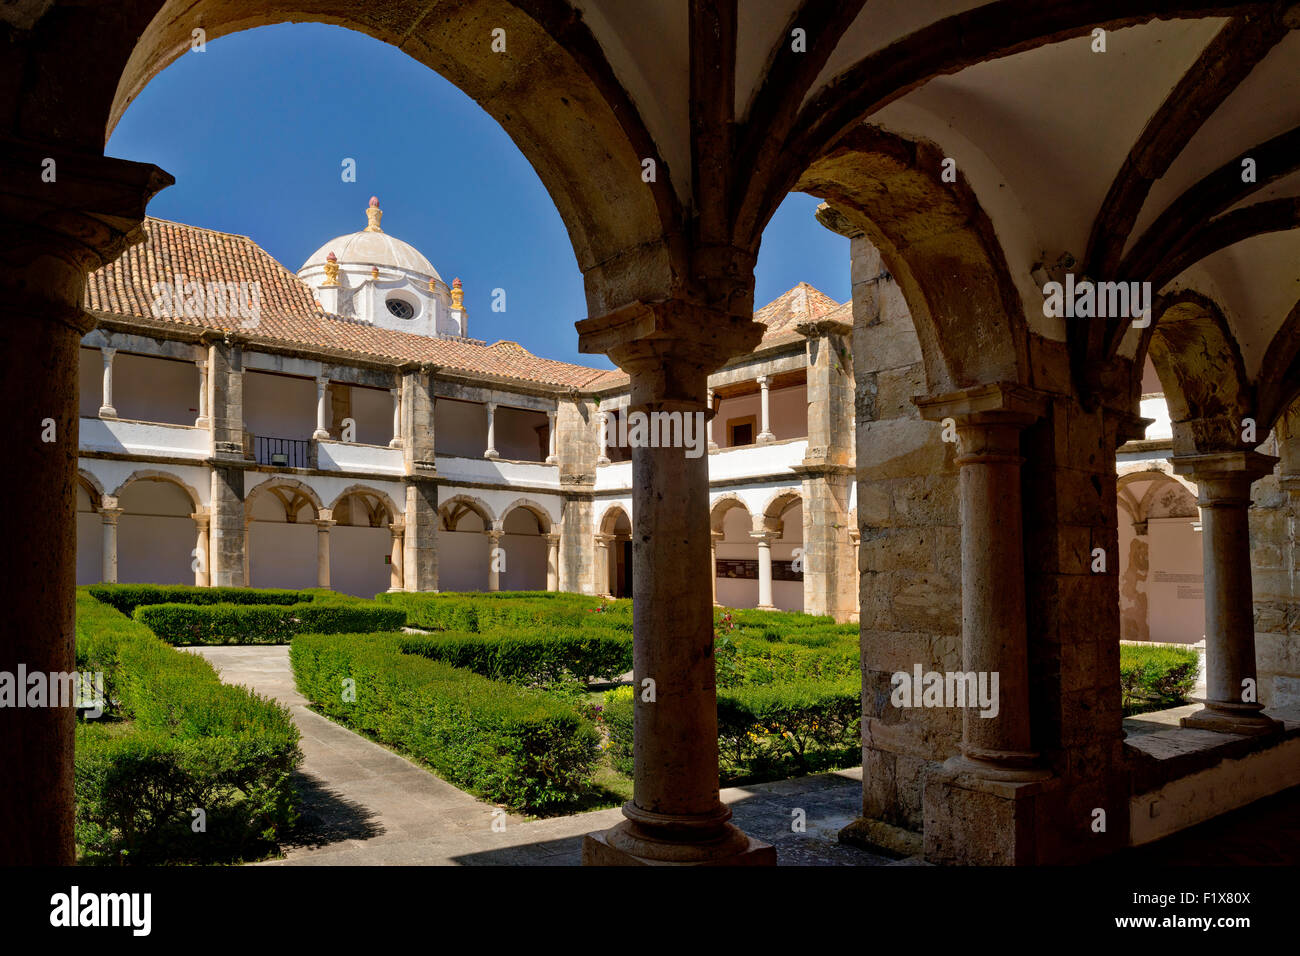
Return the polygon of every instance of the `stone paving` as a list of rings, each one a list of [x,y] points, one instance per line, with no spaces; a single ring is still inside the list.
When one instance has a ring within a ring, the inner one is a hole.
[[[304,805],[303,826],[285,847],[285,857],[265,865],[577,865],[580,861],[582,835],[611,826],[623,818],[617,808],[541,820],[506,815],[504,831],[492,829],[497,808],[460,790],[412,762],[309,710],[295,687],[285,646],[219,646],[190,649],[210,660],[227,683],[244,685],[289,707],[302,735],[303,762],[297,778]],[[735,823],[754,836],[775,844],[782,865],[890,865],[895,860],[836,842],[837,831],[856,817],[861,803],[861,769],[723,790],[721,797],[733,810]],[[806,811],[806,831],[792,831],[793,810]]]

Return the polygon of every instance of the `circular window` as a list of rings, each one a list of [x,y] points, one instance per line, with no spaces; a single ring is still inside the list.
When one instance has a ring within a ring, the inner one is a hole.
[[[414,314],[414,309],[412,305],[406,301],[402,299],[394,297],[386,300],[386,305],[391,314],[400,319],[411,319]]]

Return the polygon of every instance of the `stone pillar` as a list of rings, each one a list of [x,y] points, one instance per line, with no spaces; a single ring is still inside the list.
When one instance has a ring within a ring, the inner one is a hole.
[[[242,389],[243,382],[242,347],[238,339],[231,337],[219,337],[210,332],[205,339],[208,343],[208,358],[207,363],[210,399],[208,413],[211,419],[213,455],[225,461],[244,461],[244,444]]]
[[[74,649],[76,534],[75,488],[79,441],[79,359],[81,339],[95,324],[84,308],[85,277],[145,237],[141,227],[148,198],[173,180],[156,167],[45,144],[30,144],[5,138],[0,143],[0,230],[5,246],[0,259],[0,407],[8,411],[0,420],[6,467],[0,470],[0,500],[22,511],[21,520],[10,520],[0,541],[0,577],[6,594],[5,623],[0,643],[0,673],[70,672],[76,669]],[[0,707],[0,860],[7,866],[69,866],[75,863],[73,764],[76,713],[72,707]],[[50,157],[57,159],[57,182],[42,182],[42,164]]]
[[[707,434],[707,445],[708,451],[712,452],[718,450],[718,446],[714,440],[713,429],[713,423],[716,413],[714,399],[714,390],[708,389],[706,397],[706,406],[707,422],[706,426]]]
[[[329,438],[330,405],[329,384],[329,378],[324,375],[316,377],[317,391],[317,417],[316,428],[311,436],[313,440],[323,440]]]
[[[775,436],[770,430],[769,424],[770,420],[770,411],[769,390],[770,378],[766,375],[761,375],[757,379],[761,392],[761,429],[756,439],[757,443],[767,443],[775,440]]]
[[[483,457],[490,459],[494,459],[499,458],[499,454],[495,446],[495,412],[497,407],[496,403],[486,402],[487,416],[487,447]]]
[[[758,583],[759,595],[758,608],[764,610],[775,610],[772,600],[772,568],[771,545],[775,536],[772,532],[764,531],[751,532],[750,536],[756,541],[758,552]]]
[[[548,464],[554,464],[558,462],[556,451],[556,426],[557,412],[554,410],[547,410],[548,424],[548,455],[545,461]]]
[[[610,460],[607,455],[607,437],[609,417],[608,413],[604,412],[599,412],[596,417],[599,434],[599,454],[596,461],[597,465],[609,464]]]
[[[1278,459],[1247,450],[1174,457],[1175,472],[1188,476],[1198,485],[1203,547],[1207,698],[1203,709],[1181,720],[1182,726],[1228,733],[1256,735],[1280,732],[1281,724],[1263,715],[1259,700],[1255,650],[1254,613],[1248,514],[1252,482],[1270,473]]]
[[[596,593],[601,596],[612,596],[611,582],[613,578],[612,563],[612,552],[610,545],[614,539],[612,535],[606,534],[596,534],[594,538],[596,545],[596,555],[594,566],[596,581]]]
[[[436,367],[427,363],[402,366],[403,384],[403,404],[401,418],[406,490],[403,543],[403,588],[408,591],[436,591],[438,578],[437,542],[438,494],[434,445],[435,401],[434,388]]]
[[[390,393],[393,403],[393,415],[392,419],[393,429],[393,434],[389,444],[391,448],[402,448],[402,426],[401,422],[402,392],[400,387],[390,388]]]
[[[703,863],[726,864],[773,864],[776,850],[747,836],[730,822],[731,812],[719,799],[713,615],[708,584],[699,571],[707,559],[709,524],[708,457],[687,458],[684,448],[632,448],[633,499],[635,775],[633,797],[623,808],[625,820],[608,831],[587,835],[582,855],[585,864]],[[730,356],[752,350],[762,331],[752,320],[752,286],[747,299],[737,278],[726,278],[717,287],[737,293],[729,301],[736,315],[678,300],[650,304],[636,303],[608,315],[579,321],[580,350],[605,352],[632,377],[628,413],[680,412],[684,415],[705,411],[707,376]]]
[[[718,606],[717,593],[717,566],[716,551],[717,543],[725,537],[724,532],[710,530],[710,573],[712,592],[712,598],[714,606]]]
[[[485,532],[489,540],[489,564],[488,587],[489,592],[495,592],[500,590],[499,571],[497,567],[497,552],[499,548],[503,532],[495,528],[485,530]]]
[[[105,507],[100,510],[102,525],[102,569],[101,580],[105,583],[118,583],[118,577],[118,522],[123,510],[119,507]]]
[[[969,673],[998,675],[998,711],[995,717],[984,717],[976,707],[963,708],[961,754],[945,766],[988,780],[1020,782],[1045,779],[1051,772],[1039,766],[1031,735],[1021,492],[1020,432],[1043,414],[1043,397],[1020,385],[996,384],[917,401],[923,417],[933,420],[954,419],[957,434],[960,493],[962,575],[962,671]]]
[[[247,525],[244,504],[244,486],[245,472],[242,467],[214,463],[211,476],[210,530],[210,582],[212,586],[248,586]]]
[[[547,544],[547,591],[558,591],[559,581],[559,556],[561,535],[557,533],[547,533],[545,537]]]
[[[190,515],[196,526],[196,537],[195,558],[198,564],[194,569],[195,579],[194,584],[199,587],[211,586],[209,532],[210,515],[206,513],[194,513]]]
[[[207,360],[199,360],[195,363],[198,369],[200,378],[199,392],[198,415],[195,422],[195,427],[202,428],[209,428],[211,424],[209,413],[209,399],[208,395],[209,389],[208,364]]]
[[[103,365],[102,378],[102,402],[98,413],[100,418],[114,419],[118,417],[113,404],[113,365],[116,352],[115,348],[105,346],[101,348],[101,356]]]
[[[320,517],[314,521],[317,528],[317,588],[330,588],[330,529],[336,522],[332,519],[331,512],[327,509],[322,509]]]
[[[389,592],[398,592],[404,590],[403,571],[403,555],[404,550],[403,541],[404,527],[402,523],[394,521],[390,526],[391,539],[390,562],[390,583]]]

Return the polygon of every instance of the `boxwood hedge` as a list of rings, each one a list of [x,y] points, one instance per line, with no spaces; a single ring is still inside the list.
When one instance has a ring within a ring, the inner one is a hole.
[[[424,761],[449,782],[509,807],[534,812],[548,812],[568,807],[589,790],[599,753],[600,737],[593,724],[572,706],[541,691],[496,681],[418,654],[402,653],[405,635],[383,634],[308,635],[295,636],[289,654],[298,690],[328,716]]]
[[[406,614],[401,608],[381,606],[367,603],[324,600],[286,605],[231,604],[227,603],[200,605],[175,603],[144,605],[136,608],[133,617],[147,626],[155,635],[172,644],[269,644],[288,643],[295,634],[398,630],[406,623]]]
[[[462,632],[441,632],[437,634],[404,636],[400,642],[403,653],[416,654],[470,670],[496,680],[544,684],[572,677],[613,680],[632,669],[632,638],[628,633],[576,628],[551,632],[495,630],[486,635]]]
[[[75,757],[76,838],[83,863],[220,862],[265,852],[296,817],[296,796],[289,777],[301,759],[298,733],[286,708],[241,688],[223,684],[210,664],[196,655],[179,652],[158,640],[148,629],[79,589],[77,597],[76,650],[78,670],[104,673],[107,701],[103,718],[78,724]],[[195,832],[193,809],[204,811],[204,829]]]
[[[217,604],[289,605],[311,601],[322,594],[331,593],[314,590],[295,590],[234,587],[201,587],[185,585],[123,584],[97,584],[88,586],[89,593],[102,602],[130,616],[138,606],[146,605],[184,603],[199,605]]]

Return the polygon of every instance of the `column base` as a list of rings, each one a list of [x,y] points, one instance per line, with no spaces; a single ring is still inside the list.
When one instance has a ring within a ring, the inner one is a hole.
[[[763,444],[774,442],[776,440],[774,434],[769,432],[762,432],[757,436],[756,443]]]
[[[401,438],[394,438],[389,441],[388,447],[393,448],[403,448],[403,442]]]
[[[610,459],[604,456],[600,456],[597,460],[597,465],[607,465],[611,463]]]
[[[933,864],[990,866],[1033,865],[1042,863],[1046,847],[1039,844],[1043,827],[1050,824],[1047,802],[1060,792],[1061,780],[1050,776],[1037,780],[999,780],[980,775],[981,771],[968,769],[967,759],[958,756],[926,772],[923,793],[924,859]]]
[[[98,417],[102,419],[117,419],[118,415],[114,407],[108,406],[101,406],[98,411]]]
[[[952,772],[969,774],[984,780],[1013,783],[1041,781],[1052,777],[1051,770],[1036,764],[1038,754],[1000,751],[967,751],[960,755],[951,758],[942,765]]]
[[[328,432],[317,428],[312,434],[311,439],[317,441],[324,440],[328,440],[330,436]]]
[[[758,604],[755,609],[765,611],[777,611],[778,609],[774,605],[768,604]]]
[[[195,420],[194,427],[203,429],[207,429],[211,427],[211,422],[210,418],[200,417]]]
[[[630,821],[624,821],[609,830],[585,835],[581,860],[584,866],[653,866],[657,865],[736,866],[775,866],[777,861],[775,847],[746,834],[730,823],[724,825],[718,837],[704,842],[670,842],[652,838]]]
[[[1282,732],[1284,724],[1263,714],[1261,705],[1231,705],[1227,706],[1207,703],[1204,708],[1179,720],[1181,727],[1206,730],[1215,732],[1251,736],[1263,736]]]
[[[556,456],[550,454],[545,460],[544,464],[557,464],[558,460]]]
[[[488,449],[484,454],[484,459],[498,459],[500,456],[498,452],[494,449]]]

